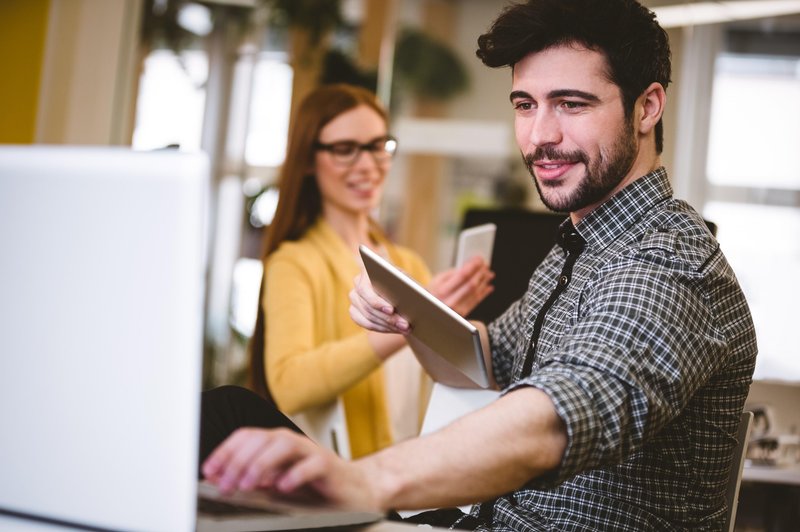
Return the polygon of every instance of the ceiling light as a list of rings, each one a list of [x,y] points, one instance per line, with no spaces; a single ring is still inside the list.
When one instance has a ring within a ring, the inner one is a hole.
[[[195,3],[190,3],[182,6],[179,10],[177,20],[179,25],[185,29],[197,35],[202,36],[208,35],[214,27],[211,18],[211,13],[208,7]]]
[[[800,13],[800,0],[758,0],[754,1],[730,1],[689,3],[652,8],[661,26],[665,28],[719,23],[724,22]]]

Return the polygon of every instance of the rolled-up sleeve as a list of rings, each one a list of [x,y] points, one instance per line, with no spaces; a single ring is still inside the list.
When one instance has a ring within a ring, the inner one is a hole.
[[[557,484],[579,472],[623,461],[681,412],[694,393],[724,361],[726,350],[725,338],[716,325],[703,274],[678,261],[667,265],[662,258],[644,254],[615,265],[582,288],[580,303],[574,307],[573,323],[560,337],[556,338],[531,375],[506,388],[505,394],[523,386],[533,386],[547,393],[568,431],[568,444],[559,469],[533,483],[538,486]]]

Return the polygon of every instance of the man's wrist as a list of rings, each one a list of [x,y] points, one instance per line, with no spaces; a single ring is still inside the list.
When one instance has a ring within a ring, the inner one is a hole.
[[[400,479],[394,470],[382,456],[386,452],[380,452],[351,463],[357,468],[366,489],[371,507],[383,512],[396,509],[397,499],[398,494],[402,491]]]

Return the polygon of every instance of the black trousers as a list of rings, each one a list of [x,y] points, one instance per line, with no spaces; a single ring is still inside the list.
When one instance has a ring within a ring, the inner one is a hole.
[[[202,464],[215,448],[237,429],[243,427],[280,428],[285,427],[302,434],[302,431],[271,402],[251,391],[242,387],[227,385],[202,392],[201,405],[200,438],[200,464]]]
[[[271,402],[251,391],[242,387],[227,385],[202,392],[200,432],[200,465],[204,462],[211,452],[233,432],[240,427],[287,428],[302,434],[301,430]],[[403,521],[435,526],[448,527],[457,522],[456,529],[472,530],[482,523],[478,520],[465,514],[455,507],[429,511],[410,517]],[[403,520],[398,514],[391,512],[387,517],[392,520]]]

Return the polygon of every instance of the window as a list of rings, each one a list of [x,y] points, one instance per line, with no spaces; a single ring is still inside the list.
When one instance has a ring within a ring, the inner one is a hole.
[[[292,69],[287,63],[283,53],[263,52],[254,69],[248,132],[245,148],[245,158],[248,165],[274,167],[280,166],[284,160],[287,140],[292,90]]]
[[[759,354],[754,378],[800,381],[800,358],[796,355],[800,340],[796,306],[800,300],[800,151],[800,57],[723,53],[716,60],[707,168],[709,194],[703,215],[718,224],[720,243],[740,281],[750,304],[759,343]]]
[[[709,182],[714,185],[800,190],[800,95],[800,60],[780,57],[723,54],[717,59],[712,102],[712,114],[708,166]]]
[[[206,93],[205,85],[208,75],[208,62],[206,53],[200,50],[188,50],[181,52],[180,57],[170,50],[158,49],[150,53],[145,61],[144,71],[140,79],[136,116],[136,126],[134,131],[132,145],[134,149],[148,150],[174,145],[191,151],[199,150],[200,146]]]

